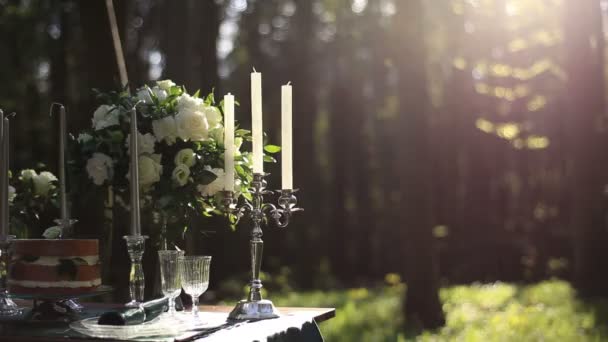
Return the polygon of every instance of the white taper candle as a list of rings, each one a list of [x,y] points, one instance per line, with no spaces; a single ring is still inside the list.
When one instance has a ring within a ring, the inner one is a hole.
[[[252,137],[253,169],[253,173],[263,173],[263,147],[262,102],[262,86],[261,73],[256,72],[254,71],[251,75],[251,90],[252,112]]]
[[[130,232],[132,236],[141,235],[140,207],[139,190],[139,164],[138,157],[139,159],[138,139],[137,118],[136,111],[134,108],[131,112],[130,133],[130,178],[131,202],[130,200],[131,208],[131,223]]]
[[[282,91],[281,104],[282,106],[281,127],[282,159],[281,157],[282,175],[282,189],[293,189],[293,171],[292,148],[292,86],[288,84],[282,86]]]
[[[60,213],[63,224],[67,224],[68,215],[67,198],[65,165],[66,136],[67,138],[66,115],[65,106],[60,106],[59,117],[59,163],[58,167],[59,171],[60,195]]]
[[[2,203],[0,217],[2,221],[0,223],[0,235],[5,236],[9,235],[9,201],[8,196],[9,178],[8,180],[10,154],[9,153],[9,142],[10,144],[9,132],[10,130],[8,117],[3,117],[2,133],[2,145],[1,143],[2,150],[0,172],[1,173],[0,178],[0,192],[2,199]]]
[[[234,157],[235,153],[234,134],[234,96],[229,93],[224,96],[224,143],[225,149],[224,156],[225,178],[225,185],[224,189],[228,191],[234,191],[235,170],[234,165],[235,162]]]

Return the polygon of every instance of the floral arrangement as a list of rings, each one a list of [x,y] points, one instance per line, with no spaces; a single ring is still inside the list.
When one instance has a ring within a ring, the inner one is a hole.
[[[212,93],[202,99],[197,92],[191,95],[185,89],[169,80],[163,80],[151,87],[145,86],[131,93],[126,89],[118,92],[96,93],[102,104],[95,110],[92,120],[92,128],[78,135],[76,143],[77,151],[71,155],[77,157],[70,163],[84,172],[93,186],[111,186],[118,197],[117,202],[129,203],[119,196],[128,192],[129,178],[129,138],[130,111],[135,107],[138,116],[139,174],[143,206],[167,215],[187,230],[188,217],[201,214],[208,216],[219,212],[220,196],[225,184],[224,175],[223,117],[222,102],[217,106]],[[238,128],[235,133],[235,193],[249,197],[247,192],[252,178],[252,162],[248,152],[239,151],[244,140],[251,140],[250,131]],[[272,161],[273,157],[267,156],[266,161]]]
[[[38,172],[32,169],[26,169],[21,171],[15,176],[9,173],[9,208],[11,216],[11,232],[21,238],[38,236],[38,230],[34,234],[33,230],[46,228],[48,224],[54,217],[48,215],[51,210],[57,208],[57,199],[58,195],[57,184],[57,179],[55,175],[47,171]]]

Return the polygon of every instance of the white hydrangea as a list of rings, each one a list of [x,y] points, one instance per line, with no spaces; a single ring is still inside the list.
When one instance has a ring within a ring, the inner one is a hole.
[[[8,197],[9,203],[12,203],[14,200],[16,196],[16,189],[12,186],[9,185],[8,188]]]
[[[159,88],[167,92],[169,92],[171,88],[175,86],[176,85],[173,81],[166,79],[168,80],[164,80],[158,81],[156,83]]]
[[[202,196],[212,196],[223,189],[225,184],[225,173],[223,169],[219,168],[213,168],[213,169],[206,165],[205,169],[213,173],[218,177],[214,181],[209,184],[205,185],[201,184],[197,186],[197,190],[201,193]]]
[[[157,141],[160,142],[164,140],[169,146],[175,143],[177,138],[177,128],[175,118],[172,116],[168,116],[161,119],[155,120],[152,123],[153,131]]]
[[[138,132],[138,150],[139,154],[153,154],[155,150],[155,146],[156,140],[155,136],[149,133],[143,134]],[[130,135],[129,133],[125,142],[125,146],[127,147],[127,152],[130,156]]]
[[[100,130],[109,127],[114,126],[119,124],[119,114],[118,110],[114,107],[109,105],[104,104],[97,108],[94,113],[92,121],[92,127],[96,130]]]
[[[105,154],[101,153],[94,153],[92,157],[87,162],[86,169],[89,176],[93,181],[93,183],[97,185],[101,185],[107,180],[111,179],[113,176],[113,162],[111,158]]]

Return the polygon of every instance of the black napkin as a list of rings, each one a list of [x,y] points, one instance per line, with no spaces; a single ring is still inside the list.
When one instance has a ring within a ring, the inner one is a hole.
[[[99,325],[136,325],[152,320],[168,309],[168,297],[158,299],[142,303],[139,307],[126,307],[104,313],[99,317],[98,322]]]

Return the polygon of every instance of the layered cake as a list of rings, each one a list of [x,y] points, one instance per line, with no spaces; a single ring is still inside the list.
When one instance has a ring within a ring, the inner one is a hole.
[[[9,267],[8,288],[11,293],[22,294],[42,294],[65,295],[78,294],[95,290],[101,284],[98,240],[88,239],[17,239],[12,241],[12,253]]]

